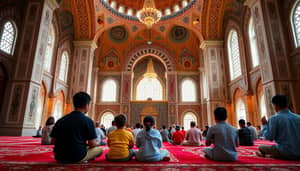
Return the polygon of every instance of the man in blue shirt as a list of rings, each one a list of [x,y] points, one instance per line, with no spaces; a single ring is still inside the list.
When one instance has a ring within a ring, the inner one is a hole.
[[[299,146],[300,142],[300,116],[291,112],[288,108],[288,100],[287,96],[283,95],[277,95],[272,98],[272,103],[277,113],[273,115],[268,122],[264,116],[261,121],[262,121],[263,129],[262,131],[265,139],[276,142],[276,145],[259,145],[259,152],[256,153],[258,156],[265,157],[265,155],[271,155],[271,157],[292,160],[300,160],[300,150]]]
[[[95,128],[93,121],[85,115],[88,111],[91,98],[87,93],[83,92],[78,92],[73,97],[73,103],[75,110],[69,114],[63,117],[57,121],[50,135],[52,138],[52,143],[54,143],[54,148],[55,158],[58,162],[63,163],[75,163],[86,162],[102,154],[103,149],[97,146]]]
[[[227,116],[227,112],[225,108],[221,107],[219,107],[214,110],[214,114],[216,125],[215,125],[208,129],[206,140],[206,146],[211,146],[209,145],[214,144],[214,148],[208,147],[204,148],[205,157],[212,160],[221,161],[236,161],[238,157],[238,154],[236,148],[238,145],[238,133],[237,129],[231,126],[230,124],[226,123]]]

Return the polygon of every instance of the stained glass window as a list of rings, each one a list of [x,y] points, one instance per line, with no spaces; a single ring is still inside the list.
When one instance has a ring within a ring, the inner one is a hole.
[[[230,74],[231,80],[233,80],[239,76],[241,75],[241,71],[240,54],[239,43],[238,36],[237,32],[235,30],[231,30],[229,35],[228,42],[228,52],[229,60],[230,70]]]
[[[298,47],[300,46],[300,1],[298,1],[295,3],[294,10],[292,12],[291,18],[291,22],[294,36],[295,42],[295,46]]]
[[[185,102],[195,102],[196,100],[196,88],[195,84],[192,80],[188,79],[182,82],[181,93],[182,91],[182,101]]]
[[[248,29],[249,37],[251,51],[252,61],[252,66],[254,67],[259,65],[259,57],[258,52],[257,39],[254,26],[253,19],[254,18],[251,18],[249,24],[249,31]]]
[[[4,25],[2,29],[1,36],[0,46],[0,50],[4,51],[5,53],[10,54],[12,55],[13,53],[16,37],[16,30],[12,22],[11,21],[7,21]]]
[[[54,47],[55,35],[54,31],[53,26],[51,26],[49,31],[47,43],[45,54],[44,61],[44,70],[48,72],[50,72],[52,62],[53,52]]]
[[[116,99],[117,95],[117,85],[115,81],[110,79],[111,80],[107,80],[103,83],[102,92],[102,101],[105,102],[115,102],[117,98]]]
[[[65,50],[62,54],[61,59],[60,66],[59,75],[59,79],[66,82],[67,78],[68,71],[68,67],[69,59],[68,54]]]

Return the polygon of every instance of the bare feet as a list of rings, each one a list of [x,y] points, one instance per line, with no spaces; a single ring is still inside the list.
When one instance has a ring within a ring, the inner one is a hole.
[[[256,151],[255,154],[259,157],[265,157],[265,154],[260,153],[262,152]]]
[[[164,156],[162,160],[165,161],[170,161],[170,156],[165,156],[165,158]]]

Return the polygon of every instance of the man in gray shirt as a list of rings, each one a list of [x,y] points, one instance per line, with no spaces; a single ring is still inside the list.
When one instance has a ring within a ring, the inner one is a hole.
[[[238,145],[238,138],[237,129],[226,123],[227,116],[227,112],[225,108],[221,107],[219,107],[214,110],[214,113],[216,125],[212,126],[208,131],[206,139],[206,146],[211,146],[209,145],[214,144],[214,148],[208,147],[204,147],[205,157],[212,160],[221,161],[236,161],[238,157],[238,154],[236,148]]]

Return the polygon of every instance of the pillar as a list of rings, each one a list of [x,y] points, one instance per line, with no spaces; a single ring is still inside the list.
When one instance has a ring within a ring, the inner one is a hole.
[[[224,47],[223,49],[224,44],[223,41],[203,41],[200,47],[203,51],[204,63],[204,68],[202,68],[202,73],[204,77],[202,77],[207,79],[205,80],[201,80],[207,82],[207,93],[205,103],[206,103],[207,119],[207,123],[211,126],[214,122],[213,112],[216,107],[226,107],[226,87],[227,87],[225,79],[226,78],[224,62]]]

